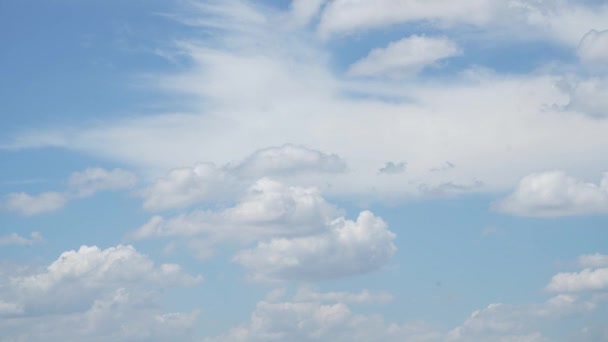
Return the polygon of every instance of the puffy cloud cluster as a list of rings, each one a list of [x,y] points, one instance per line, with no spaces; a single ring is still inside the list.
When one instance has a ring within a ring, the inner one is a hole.
[[[497,209],[510,214],[525,216],[537,216],[542,217],[599,214],[608,213],[608,174],[605,174],[599,184],[585,182],[572,177],[561,171],[552,171],[540,173],[534,173],[523,178],[512,193],[497,204]]]
[[[219,167],[211,163],[202,163],[190,168],[174,169],[165,176],[157,180],[141,193],[144,199],[144,208],[149,210],[156,211],[187,206],[212,199],[217,200],[234,194],[242,183],[265,177],[272,177],[277,178],[292,177],[304,174],[313,174],[341,173],[346,171],[347,167],[345,161],[335,154],[327,154],[320,151],[290,144],[265,148],[254,152],[238,163],[232,163]]]
[[[139,253],[131,246],[118,245],[104,250],[94,246],[83,246],[78,250],[67,251],[44,269],[20,268],[16,270],[1,270],[0,275],[0,317],[0,328],[3,332],[3,338],[9,340],[45,341],[49,339],[98,341],[109,340],[129,341],[138,340],[155,340],[163,336],[167,337],[177,333],[181,337],[190,329],[198,312],[165,314],[160,312],[157,289],[197,285],[203,278],[184,273],[178,264],[156,264],[146,256]]]
[[[565,272],[559,273],[553,276],[550,282],[547,286],[547,291],[558,292],[575,292],[598,291],[604,291],[608,290],[608,255],[598,254],[584,255],[579,257],[578,262],[584,269],[578,272]]]
[[[360,212],[356,222],[340,218],[329,224],[327,231],[317,235],[290,239],[286,238],[275,238],[265,242],[261,242],[253,249],[241,251],[235,256],[234,260],[249,269],[254,279],[268,280],[281,279],[298,279],[309,280],[339,277],[355,274],[366,273],[380,268],[388,262],[396,250],[394,243],[395,234],[389,231],[387,226],[382,220],[368,211]]]

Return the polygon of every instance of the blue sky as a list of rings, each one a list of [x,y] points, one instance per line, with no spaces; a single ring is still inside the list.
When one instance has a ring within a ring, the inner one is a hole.
[[[608,142],[608,24],[608,4],[602,1],[371,0],[88,1],[6,1],[0,4],[0,235],[0,334],[3,341],[579,341],[608,341],[605,319],[608,315],[608,173],[605,152]]]

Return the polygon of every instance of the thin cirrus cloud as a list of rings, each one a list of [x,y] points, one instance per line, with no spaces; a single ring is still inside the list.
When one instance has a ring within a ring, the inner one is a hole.
[[[344,173],[347,169],[347,163],[336,154],[329,154],[316,150],[291,144],[284,145],[257,150],[239,162],[226,164],[221,168],[212,163],[200,163],[192,167],[175,169],[171,171],[140,192],[143,198],[143,208],[152,211],[158,211],[175,208],[184,207],[207,200],[218,200],[230,195],[234,195],[242,185],[252,180],[267,177],[279,178],[290,177],[296,177],[300,175]]]
[[[414,75],[429,66],[436,66],[439,61],[461,54],[461,50],[456,43],[445,37],[431,37],[414,35],[391,43],[387,46],[383,48],[377,48],[369,52],[367,56],[357,61],[350,66],[347,73],[351,76],[381,76],[393,78],[400,78]]]
[[[534,173],[523,178],[510,195],[496,203],[495,208],[505,213],[522,216],[550,217],[584,215],[604,214],[608,213],[608,174],[604,174],[599,184],[587,182],[572,177],[561,171],[551,171],[540,173]]]
[[[25,216],[31,216],[56,211],[62,208],[71,200],[77,198],[89,197],[100,191],[108,191],[132,188],[138,181],[137,177],[131,172],[120,169],[107,170],[100,168],[88,168],[82,171],[71,173],[68,182],[68,188],[63,192],[45,192],[33,195],[23,192],[11,193],[6,195],[4,206],[7,210],[15,212]]]

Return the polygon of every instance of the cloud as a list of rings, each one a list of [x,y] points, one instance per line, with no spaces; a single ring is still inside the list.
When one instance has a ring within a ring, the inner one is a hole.
[[[35,195],[31,195],[21,192],[19,193],[11,193],[6,196],[5,205],[6,209],[16,212],[22,215],[30,216],[58,210],[64,207],[68,200],[65,194],[54,192],[46,192]]]
[[[491,1],[483,0],[468,0],[456,4],[452,2],[440,0],[432,0],[423,2],[408,0],[390,0],[366,1],[336,0],[328,3],[323,12],[319,26],[319,32],[325,36],[337,33],[346,33],[392,25],[405,22],[413,22],[424,21],[437,22],[444,25],[467,24],[481,25],[489,21],[492,17],[493,6]]]
[[[210,163],[202,163],[190,168],[181,168],[172,170],[165,176],[156,180],[154,183],[142,191],[141,194],[144,200],[143,207],[147,210],[151,210],[155,211],[188,206],[201,201],[211,198],[217,198],[223,192],[229,192],[225,172]]]
[[[594,254],[582,255],[578,257],[578,263],[581,267],[586,268],[593,268],[604,267],[608,266],[608,255],[596,253]]]
[[[272,147],[261,149],[256,151],[241,162],[231,167],[228,167],[229,171],[243,177],[253,178],[279,176],[294,175],[313,172],[320,173],[341,173],[346,171],[347,166],[345,161],[335,154],[326,154],[322,152],[304,147],[290,144],[286,144],[278,147]]]
[[[378,172],[385,174],[397,174],[405,172],[406,167],[407,163],[403,162],[396,163],[392,162],[386,162],[383,167],[378,170]]]
[[[235,261],[249,270],[252,278],[260,281],[273,280],[315,280],[339,277],[365,273],[379,269],[387,263],[396,251],[394,243],[395,234],[388,230],[385,222],[368,211],[362,211],[355,222],[339,217],[329,225],[327,231],[317,235],[294,238],[276,238],[266,242],[259,242],[255,248],[241,251],[234,257]]]
[[[298,236],[315,233],[323,230],[326,224],[338,215],[339,210],[332,205],[326,202],[317,188],[310,188],[289,186],[267,178],[263,178],[257,181],[239,198],[234,206],[218,211],[210,211],[196,210],[188,214],[183,214],[166,220],[161,216],[154,216],[144,225],[131,234],[131,238],[140,239],[155,237],[189,237],[202,235],[207,237],[212,241],[231,240],[246,241],[279,236]]]
[[[564,171],[552,171],[540,173],[534,173],[523,178],[511,194],[497,203],[496,208],[503,212],[515,215],[546,217],[579,215],[602,214],[608,213],[608,174],[604,176],[599,184],[585,182],[569,176]]]
[[[144,199],[143,205],[145,209],[155,211],[189,206],[196,203],[211,200],[220,200],[226,197],[232,196],[241,188],[252,179],[259,179],[265,177],[291,178],[308,174],[343,173],[347,167],[345,161],[335,154],[328,154],[301,146],[285,144],[280,146],[261,149],[254,152],[238,163],[230,163],[220,167],[212,163],[201,163],[189,168],[181,168],[172,170],[165,176],[158,179],[140,193]]]
[[[137,184],[137,177],[131,172],[120,169],[107,170],[100,168],[88,168],[82,171],[72,173],[69,178],[69,187],[75,192],[77,197],[86,197],[91,196],[97,192],[101,191],[126,189],[131,188]]]
[[[374,340],[389,341],[410,341],[414,342],[433,341],[440,341],[441,334],[437,332],[428,324],[416,322],[402,325],[386,322],[378,315],[361,315],[353,313],[346,303],[339,301],[332,301],[328,303],[312,300],[298,300],[294,299],[290,301],[262,301],[258,302],[249,322],[233,329],[225,335],[206,341],[257,341],[280,340],[297,342],[318,340],[329,341],[370,341]],[[320,297],[326,297],[323,293]]]
[[[447,171],[456,167],[455,166],[452,162],[446,161],[440,166],[431,168],[430,171],[433,172],[438,172]]]
[[[461,53],[460,49],[456,43],[445,37],[430,37],[414,35],[390,43],[386,48],[377,48],[373,50],[365,57],[357,61],[349,67],[348,74],[352,76],[384,76],[392,78],[398,78],[410,76],[419,72],[426,67],[434,65],[439,61],[447,58],[455,56]]]
[[[296,22],[300,25],[307,25],[314,17],[318,15],[320,10],[322,6],[326,0],[293,0],[291,3],[291,12]]]
[[[592,77],[585,79],[579,80],[566,85],[566,90],[569,96],[569,103],[564,107],[568,110],[580,112],[593,118],[604,118],[608,117],[608,100],[604,95],[608,90],[608,78],[604,77]]]
[[[132,246],[120,245],[104,249],[93,246],[83,246],[76,250],[66,251],[44,269],[24,266],[13,269],[0,269],[0,297],[9,301],[0,301],[0,328],[5,339],[34,341],[59,340],[74,340],[99,341],[110,340],[125,341],[166,339],[173,335],[186,336],[198,314],[195,310],[189,313],[163,313],[159,305],[160,289],[168,290],[174,287],[193,286],[201,282],[202,278],[184,273],[178,264],[156,264],[146,256],[137,252]]]
[[[0,246],[14,245],[21,246],[30,246],[34,244],[45,240],[39,232],[33,232],[30,234],[30,238],[20,236],[19,234],[15,233],[3,236],[0,236]]]
[[[602,31],[591,30],[585,34],[578,45],[577,52],[578,56],[582,63],[592,66],[608,66],[608,30]]]
[[[119,169],[114,169],[110,171],[100,168],[89,168],[79,172],[75,172],[70,175],[68,189],[63,192],[48,192],[32,195],[23,192],[7,194],[5,204],[6,209],[17,212],[23,215],[30,216],[59,210],[65,206],[67,202],[75,198],[80,198],[92,196],[99,191],[116,190],[130,188],[136,184],[137,178],[133,173]]]
[[[305,302],[309,301],[314,302],[336,302],[349,303],[362,304],[366,303],[377,304],[387,303],[393,301],[393,295],[389,293],[383,292],[374,293],[367,290],[364,290],[358,293],[346,292],[319,292],[317,289],[309,287],[301,287],[296,293],[293,298],[294,301],[301,302]]]
[[[553,276],[550,283],[547,286],[547,290],[553,292],[578,292],[604,290],[608,288],[608,268],[600,268],[596,269],[585,269],[579,272],[563,273],[559,273]]]

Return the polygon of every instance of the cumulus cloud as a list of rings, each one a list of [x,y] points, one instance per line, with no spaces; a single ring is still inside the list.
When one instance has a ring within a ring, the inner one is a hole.
[[[39,232],[32,232],[29,237],[24,237],[16,233],[12,233],[4,236],[0,236],[0,246],[14,245],[21,246],[30,246],[36,243],[42,242],[44,239]]]
[[[142,191],[141,194],[144,200],[143,205],[145,209],[155,211],[187,206],[212,197],[217,198],[223,192],[229,192],[228,185],[225,173],[213,164],[207,163],[202,163],[190,168],[181,168],[172,170],[165,176],[156,180],[154,183]]]
[[[577,53],[582,63],[593,66],[608,66],[608,30],[603,31],[591,30],[583,36],[577,49]]]
[[[22,215],[30,216],[58,210],[64,207],[68,200],[66,195],[58,192],[46,192],[35,195],[31,195],[23,192],[11,193],[6,196],[5,205],[6,209],[16,212]]]
[[[397,174],[405,172],[407,163],[403,162],[397,162],[399,163],[391,162],[386,162],[383,167],[378,170],[378,172],[385,174]]]
[[[66,251],[45,268],[23,267],[8,270],[0,269],[0,297],[7,300],[0,300],[0,328],[5,339],[34,341],[59,340],[81,340],[92,341],[115,340],[123,341],[142,340],[156,340],[161,337],[167,338],[173,334],[185,335],[196,319],[197,312],[185,313],[162,313],[159,304],[159,290],[175,287],[193,286],[201,281],[202,277],[185,274],[177,264],[156,264],[146,256],[137,252],[132,246],[119,245],[105,249],[94,246],[83,246],[76,250]]]
[[[326,224],[337,216],[339,210],[324,200],[318,188],[309,188],[289,186],[267,178],[263,178],[254,183],[243,196],[239,198],[234,206],[218,211],[210,211],[198,210],[167,219],[157,215],[152,218],[144,225],[130,235],[137,239],[167,236],[188,236],[207,235],[212,241],[227,240],[243,240],[247,241],[276,236],[298,236],[315,233],[323,230]]]
[[[498,203],[496,207],[501,211],[511,214],[523,216],[536,216],[543,217],[595,214],[604,214],[608,212],[608,174],[604,176],[599,184],[585,182],[574,178],[561,171],[552,171],[540,173],[534,173],[523,178],[512,193]]]
[[[255,151],[240,162],[227,164],[219,167],[212,163],[200,163],[193,167],[174,169],[141,192],[144,201],[143,205],[145,209],[155,211],[189,206],[196,203],[211,200],[220,200],[230,195],[234,195],[244,183],[248,183],[253,179],[257,179],[265,177],[286,178],[307,174],[341,173],[346,170],[346,164],[344,160],[335,154],[327,154],[320,151],[290,144],[286,144],[279,146],[266,148]]]
[[[116,168],[112,170],[107,170],[100,168],[88,168],[79,172],[75,172],[71,174],[68,181],[70,189],[76,193],[76,196],[83,197],[91,196],[92,195],[99,191],[125,189],[134,187],[138,180],[136,176],[131,172]]]
[[[363,315],[355,314],[348,305],[340,301],[332,301],[328,303],[312,300],[293,300],[291,301],[262,301],[258,302],[249,322],[233,329],[225,335],[207,341],[257,341],[280,340],[300,342],[316,340],[331,341],[370,341],[374,340],[389,341],[410,341],[414,342],[433,341],[440,341],[441,334],[436,331],[428,324],[416,322],[408,324],[396,324],[387,322],[378,315]]]
[[[348,74],[352,76],[385,76],[393,78],[398,78],[415,74],[428,66],[435,65],[439,61],[462,53],[456,43],[445,37],[430,37],[414,35],[390,43],[386,48],[377,48],[371,51],[367,56],[362,59],[357,61],[349,67]]]
[[[345,276],[369,272],[380,268],[388,262],[395,252],[396,248],[393,242],[395,234],[389,231],[385,222],[368,211],[360,212],[356,221],[339,218],[329,224],[327,231],[317,235],[294,238],[278,238],[258,243],[255,248],[241,251],[235,256],[234,260],[248,269],[253,279],[262,280],[301,279],[312,280]]]
[[[550,283],[546,286],[548,291],[557,292],[578,292],[591,291],[604,290],[608,289],[608,268],[599,268],[597,269],[585,269],[579,272],[569,272],[559,273],[553,276]]]

